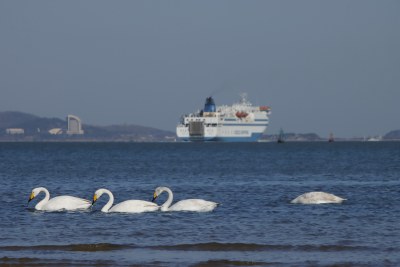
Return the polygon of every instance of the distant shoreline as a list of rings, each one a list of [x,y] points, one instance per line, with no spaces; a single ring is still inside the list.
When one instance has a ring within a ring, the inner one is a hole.
[[[131,125],[125,124],[121,125],[99,126],[95,126],[87,124],[82,124],[82,131],[77,134],[69,134],[67,121],[57,118],[44,118],[31,114],[14,111],[0,112],[0,142],[122,142],[180,142],[177,138],[175,132],[137,125]],[[400,141],[400,130],[394,130],[384,135],[346,138],[340,137],[333,137],[335,142],[339,142],[356,141],[360,142],[369,141]],[[329,138],[322,138],[315,133],[284,133],[283,138],[285,142],[327,142]],[[278,134],[270,134],[267,128],[267,133],[265,133],[258,142],[276,142],[278,138]]]

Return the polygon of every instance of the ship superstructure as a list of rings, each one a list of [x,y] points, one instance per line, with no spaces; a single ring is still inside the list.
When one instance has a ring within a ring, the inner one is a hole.
[[[177,136],[180,140],[187,141],[211,141],[234,142],[255,142],[260,138],[267,128],[269,121],[269,116],[272,110],[267,106],[253,106],[247,99],[247,94],[242,94],[239,102],[229,106],[229,105],[216,106],[213,97],[207,97],[203,110],[182,116],[181,120],[176,129]]]

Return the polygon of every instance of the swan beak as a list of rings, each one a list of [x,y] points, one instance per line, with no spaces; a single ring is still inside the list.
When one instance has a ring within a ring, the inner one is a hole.
[[[154,202],[158,196],[156,193],[157,192],[154,192],[152,202]]]
[[[98,198],[96,194],[93,196],[92,206],[95,202],[96,202]]]
[[[35,196],[33,192],[32,192],[28,201],[28,203],[35,198]]]

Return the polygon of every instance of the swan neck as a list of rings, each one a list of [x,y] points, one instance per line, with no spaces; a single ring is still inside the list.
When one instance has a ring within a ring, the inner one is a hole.
[[[108,212],[111,207],[112,206],[114,201],[114,197],[112,193],[110,193],[112,192],[106,189],[104,189],[103,192],[107,194],[109,196],[109,200],[105,206],[100,210],[103,212]]]
[[[44,192],[45,194],[44,200],[43,198],[40,202],[36,203],[38,204],[35,206],[35,209],[40,210],[42,209],[44,205],[48,202],[50,198],[50,194],[48,190],[46,188],[42,187],[41,189],[40,187],[39,193]]]
[[[161,210],[164,211],[168,211],[173,201],[173,194],[171,190],[169,188],[165,187],[164,187],[162,191],[162,192],[165,191],[168,193],[168,198],[165,203],[161,206]]]

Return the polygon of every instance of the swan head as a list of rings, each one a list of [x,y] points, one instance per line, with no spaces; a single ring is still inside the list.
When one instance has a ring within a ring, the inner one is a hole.
[[[28,203],[35,198],[35,193],[32,191],[29,198]]]
[[[93,206],[96,201],[97,201],[98,197],[96,194],[94,194],[93,199],[91,205]]]
[[[37,187],[39,188],[34,188],[31,193],[29,198],[28,203],[34,199],[43,189],[42,187]]]
[[[152,202],[156,202],[155,201],[160,194],[164,191],[164,188],[162,187],[157,187],[154,192]]]
[[[93,198],[92,205],[94,205],[94,204],[100,197],[104,192],[104,191],[103,189],[99,189],[94,193]]]
[[[155,202],[156,198],[157,200],[158,194],[156,192],[154,192],[152,202]]]

